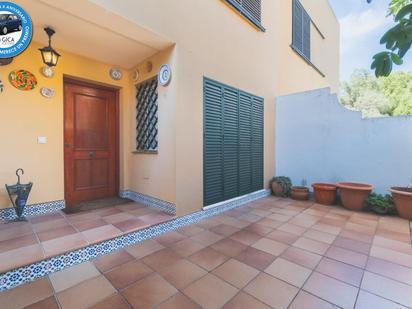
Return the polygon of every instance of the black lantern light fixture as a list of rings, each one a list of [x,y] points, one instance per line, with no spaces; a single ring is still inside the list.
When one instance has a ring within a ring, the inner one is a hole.
[[[49,38],[49,42],[48,46],[39,49],[41,53],[43,61],[47,66],[52,67],[56,66],[60,55],[57,51],[52,48],[51,43],[51,38],[55,32],[54,30],[49,27],[47,27],[43,29],[47,34]]]

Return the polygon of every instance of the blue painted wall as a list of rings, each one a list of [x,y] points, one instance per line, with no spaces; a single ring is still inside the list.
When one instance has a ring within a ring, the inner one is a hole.
[[[412,117],[391,117],[367,119],[362,119],[360,113],[348,110],[339,104],[336,94],[330,94],[329,88],[278,97],[276,101],[276,175],[285,175],[290,177],[295,185],[300,185],[302,179],[306,179],[309,185],[313,182],[325,182],[352,181],[372,183],[378,193],[387,193],[390,186],[411,186],[412,176]]]

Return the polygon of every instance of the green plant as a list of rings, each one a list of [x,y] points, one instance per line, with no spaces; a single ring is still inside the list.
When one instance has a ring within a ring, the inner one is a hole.
[[[373,211],[379,214],[389,214],[395,212],[395,208],[393,200],[391,195],[384,195],[373,193],[367,198],[366,202],[369,208]]]
[[[284,198],[285,197],[289,197],[291,193],[291,191],[292,183],[290,178],[285,176],[278,176],[272,178],[271,183],[274,182],[278,183],[282,188]]]

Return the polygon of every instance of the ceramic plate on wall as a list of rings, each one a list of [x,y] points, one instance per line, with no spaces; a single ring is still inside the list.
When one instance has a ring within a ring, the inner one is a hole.
[[[30,72],[25,70],[15,70],[9,73],[9,80],[12,85],[16,88],[20,90],[25,91],[31,90],[35,88],[37,84],[37,80],[35,76]]]
[[[117,68],[112,68],[110,71],[110,75],[112,79],[117,80],[121,80],[122,76],[123,75],[121,70]]]
[[[171,70],[169,66],[170,65],[165,64],[161,66],[159,70],[158,79],[159,83],[163,86],[167,86],[169,84],[171,77]]]
[[[40,91],[42,95],[43,96],[47,98],[51,98],[53,97],[55,93],[54,89],[46,87],[42,87],[40,90]]]
[[[51,67],[45,66],[42,69],[42,73],[45,77],[50,78],[54,76],[54,71]]]

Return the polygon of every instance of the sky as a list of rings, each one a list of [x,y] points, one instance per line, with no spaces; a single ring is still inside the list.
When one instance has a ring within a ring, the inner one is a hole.
[[[366,0],[329,0],[340,23],[341,29],[341,51],[340,76],[341,80],[348,80],[354,69],[361,68],[365,68],[369,69],[371,64],[373,55],[385,49],[384,45],[379,44],[380,39],[385,32],[394,24],[392,17],[386,17],[388,6],[390,0],[375,0],[369,5]],[[412,71],[412,50],[404,58],[404,64],[398,67],[396,66],[395,70]]]

